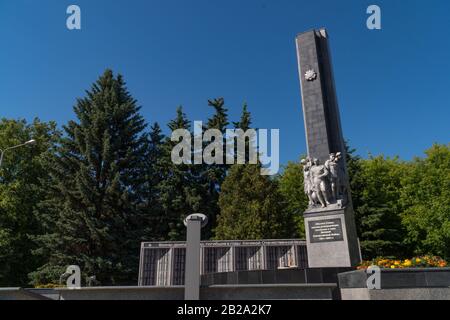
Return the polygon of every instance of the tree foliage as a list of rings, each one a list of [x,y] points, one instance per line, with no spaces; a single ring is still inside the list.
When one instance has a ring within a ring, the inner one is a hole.
[[[86,276],[95,275],[102,285],[112,285],[120,283],[134,283],[137,273],[139,242],[141,235],[141,218],[138,206],[140,198],[138,192],[144,176],[142,166],[147,137],[144,133],[145,125],[136,102],[127,91],[123,78],[119,75],[115,77],[108,69],[92,86],[91,90],[86,92],[86,97],[78,100],[74,110],[77,117],[76,121],[71,121],[64,128],[65,135],[56,147],[53,158],[48,162],[48,171],[52,181],[47,185],[48,194],[47,199],[41,203],[39,214],[45,226],[45,233],[35,238],[41,248],[35,253],[47,258],[46,263],[33,273],[32,277],[35,284],[56,281],[66,266],[74,264],[79,265]]]
[[[294,218],[297,231],[297,237],[304,238],[305,234],[303,214],[308,205],[308,199],[304,191],[304,185],[303,166],[298,162],[289,162],[282,173],[279,178],[279,191],[287,203],[287,209]]]
[[[261,176],[261,165],[245,164],[247,165],[233,165],[228,175],[223,184],[219,200],[220,212],[218,219],[218,225],[215,231],[215,238],[223,240],[228,239],[240,239],[244,240],[261,239],[270,239],[291,238],[295,235],[293,215],[286,208],[286,204],[278,188],[278,182],[267,176]]]
[[[136,101],[129,93],[122,77],[107,70],[77,102],[74,108],[76,119],[67,123],[60,133],[54,122],[44,123],[37,119],[29,124],[23,120],[0,120],[0,149],[19,144],[31,139],[36,139],[38,144],[7,151],[0,172],[0,286],[26,286],[28,273],[33,284],[55,283],[68,265],[78,264],[85,276],[95,275],[102,285],[136,284],[140,241],[185,240],[184,218],[189,214],[199,212],[208,215],[209,223],[202,233],[204,238],[225,240],[304,237],[303,213],[308,203],[303,186],[303,169],[300,162],[289,162],[278,177],[261,176],[261,164],[247,164],[242,165],[214,164],[173,164],[171,157],[172,149],[178,142],[171,140],[170,133],[179,128],[194,131],[182,107],[178,108],[174,118],[164,127],[156,123],[148,129]],[[357,228],[364,258],[371,259],[381,256],[438,255],[450,260],[450,145],[435,145],[428,150],[425,157],[409,161],[373,155],[364,160],[347,146],[347,162]],[[252,117],[245,103],[239,121],[231,122],[224,98],[208,100],[208,116],[201,130],[216,129],[224,136],[230,124],[245,131],[252,127]],[[253,142],[246,141],[247,150],[256,147]]]
[[[41,122],[38,118],[29,124],[24,120],[11,120],[1,119],[0,124],[0,148],[4,150],[23,143],[32,139],[36,140],[36,144],[5,151],[2,165],[0,169],[0,286],[26,286],[28,282],[27,274],[37,268],[41,262],[40,258],[32,255],[32,251],[37,248],[30,238],[42,231],[41,222],[35,214],[35,210],[38,204],[45,196],[44,182],[48,177],[44,165],[46,158],[50,156],[50,149],[58,138],[59,133],[54,122],[47,123]]]
[[[368,258],[380,256],[397,256],[407,254],[402,243],[404,236],[404,229],[401,223],[400,215],[401,207],[399,202],[401,186],[401,179],[405,172],[404,163],[395,158],[392,159],[379,156],[360,161],[361,170],[351,180],[355,189],[351,189],[355,199],[355,215],[359,237],[364,258]],[[358,190],[355,185],[363,186],[363,188]]]
[[[198,190],[198,186],[195,182],[195,178],[193,175],[193,164],[183,164],[177,165],[171,162],[171,151],[178,142],[172,141],[167,136],[162,148],[161,160],[159,163],[159,167],[162,177],[156,188],[159,199],[159,204],[162,209],[157,233],[160,240],[183,240],[185,237],[185,227],[183,223],[184,218],[191,213],[197,212],[201,209],[202,194]],[[179,129],[191,130],[189,121],[183,111],[182,107],[178,107],[175,118],[169,122],[168,127],[172,131]]]
[[[416,254],[435,254],[450,260],[450,144],[446,145],[438,145],[436,144],[426,151],[426,157],[422,159],[417,158],[411,163],[407,165],[407,173],[401,179],[402,185],[400,202],[403,208],[401,215],[403,224],[407,230],[407,234],[405,238],[405,242]]]

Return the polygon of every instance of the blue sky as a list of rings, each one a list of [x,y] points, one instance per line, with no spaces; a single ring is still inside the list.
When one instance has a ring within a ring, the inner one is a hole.
[[[296,159],[306,151],[295,47],[295,34],[314,28],[326,27],[330,35],[335,75],[344,133],[361,155],[373,154],[398,155],[406,160],[421,154],[435,142],[446,143],[450,142],[450,1],[424,1],[408,0],[371,1],[215,0],[70,0],[0,0],[0,107],[1,117],[50,120],[55,120],[61,125],[74,117],[72,105],[107,67],[124,75],[130,91],[142,107],[142,112],[149,124],[157,120],[163,126],[174,116],[176,107],[182,105],[191,120],[205,120],[210,113],[206,99],[224,96],[233,121],[238,118],[244,101],[248,103],[256,128],[280,128],[281,163]],[[82,12],[82,31],[69,31],[66,27],[66,8],[71,4],[80,5]],[[382,8],[382,31],[371,31],[366,28],[366,9],[373,3]]]

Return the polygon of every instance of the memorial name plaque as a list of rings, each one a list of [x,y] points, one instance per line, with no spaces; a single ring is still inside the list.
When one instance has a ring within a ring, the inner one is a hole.
[[[312,243],[329,242],[342,241],[344,240],[342,228],[342,224],[341,219],[326,219],[328,220],[310,221],[309,224],[309,230],[310,242]]]

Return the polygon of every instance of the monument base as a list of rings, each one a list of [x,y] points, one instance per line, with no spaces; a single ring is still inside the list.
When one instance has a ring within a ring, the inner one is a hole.
[[[351,207],[337,209],[335,208],[327,208],[311,210],[304,213],[305,228],[306,234],[307,244],[308,262],[309,268],[356,267],[361,261],[361,257],[359,245],[356,233],[356,228],[354,224],[353,211]]]

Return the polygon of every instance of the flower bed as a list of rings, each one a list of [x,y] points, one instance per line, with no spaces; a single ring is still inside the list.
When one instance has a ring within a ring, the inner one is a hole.
[[[381,268],[388,269],[393,269],[416,268],[443,268],[448,266],[448,263],[440,257],[427,255],[427,256],[416,257],[411,259],[402,260],[398,260],[385,258],[378,258],[371,261],[363,261],[357,269],[366,269],[371,266],[377,266]]]
[[[35,285],[34,289],[53,289],[64,288],[67,286],[59,284],[49,283],[50,284],[45,284]]]

